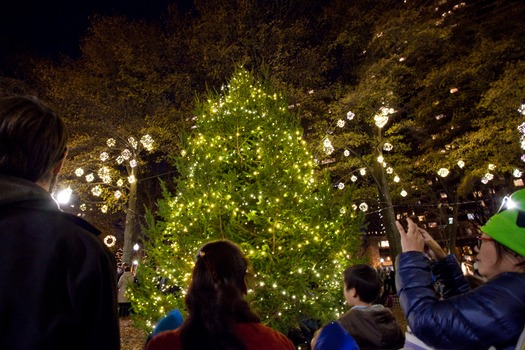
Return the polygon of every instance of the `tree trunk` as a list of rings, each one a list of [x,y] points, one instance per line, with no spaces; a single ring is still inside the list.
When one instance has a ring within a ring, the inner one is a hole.
[[[138,222],[137,211],[137,181],[130,184],[129,193],[128,205],[126,215],[124,237],[123,252],[122,261],[126,263],[130,266],[133,258],[133,243],[136,237],[135,233]],[[133,168],[132,174],[135,175],[135,168]]]
[[[391,197],[389,191],[389,187],[387,181],[386,174],[381,164],[377,163],[374,167],[375,174],[377,180],[379,197],[382,205],[387,207],[383,212],[383,221],[389,246],[392,261],[395,261],[396,256],[401,252],[401,246],[399,233],[396,226],[396,216],[394,211]]]

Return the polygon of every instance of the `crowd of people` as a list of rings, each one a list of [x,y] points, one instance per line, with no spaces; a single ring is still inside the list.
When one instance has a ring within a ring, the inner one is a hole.
[[[34,97],[0,97],[0,232],[2,236],[0,247],[0,349],[120,349],[118,316],[127,316],[130,310],[125,291],[134,276],[125,265],[121,276],[117,277],[114,258],[97,236],[100,232],[84,220],[61,211],[50,194],[68,152],[66,127],[57,115]],[[403,251],[396,259],[395,286],[389,285],[389,292],[396,293],[408,323],[408,331],[404,332],[389,309],[377,303],[386,285],[377,270],[366,264],[351,266],[342,275],[343,294],[350,309],[339,318],[321,327],[312,339],[311,348],[317,350],[364,349],[525,349],[525,189],[511,195],[506,206],[482,227],[477,248],[477,272],[486,279],[474,285],[464,276],[454,255],[446,254],[430,234],[410,219],[397,223]],[[247,292],[246,277],[248,262],[239,246],[227,239],[205,243],[197,253],[190,285],[185,297],[188,314],[185,320],[179,310],[174,310],[161,320],[145,344],[146,350],[183,349],[294,349],[294,345],[285,335],[263,324],[245,299]]]

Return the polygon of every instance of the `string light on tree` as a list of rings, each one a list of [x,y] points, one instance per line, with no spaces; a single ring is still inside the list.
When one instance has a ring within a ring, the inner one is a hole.
[[[281,94],[268,91],[267,85],[258,84],[248,72],[241,70],[221,93],[197,104],[194,131],[185,142],[177,159],[178,169],[177,193],[169,195],[157,206],[163,210],[154,214],[156,224],[149,225],[148,241],[144,243],[144,259],[138,272],[138,278],[145,282],[133,287],[131,300],[138,319],[142,319],[144,326],[150,326],[162,316],[160,310],[185,309],[184,298],[193,266],[196,251],[203,243],[214,239],[227,238],[239,244],[249,259],[256,273],[249,295],[263,319],[276,328],[286,331],[298,322],[297,315],[302,314],[328,321],[344,310],[342,305],[334,305],[333,301],[342,299],[340,288],[341,274],[358,248],[359,231],[362,214],[348,207],[352,193],[342,180],[335,187],[319,172],[303,139],[299,121]],[[177,288],[181,293],[152,293],[161,278],[167,281],[162,289]],[[332,154],[335,150],[327,136],[322,143],[323,154]]]

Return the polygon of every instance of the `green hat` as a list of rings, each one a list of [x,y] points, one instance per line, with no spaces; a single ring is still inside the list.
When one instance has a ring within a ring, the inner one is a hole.
[[[523,189],[513,193],[510,197],[505,197],[503,205],[506,205],[506,209],[504,209],[493,216],[489,220],[485,225],[481,227],[481,231],[508,248],[524,257],[525,255],[525,189]]]

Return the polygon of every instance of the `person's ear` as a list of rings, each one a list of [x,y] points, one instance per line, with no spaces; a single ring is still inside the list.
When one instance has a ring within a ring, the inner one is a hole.
[[[357,292],[355,288],[351,288],[349,292],[350,292],[350,296],[351,294],[353,298],[357,298],[358,296]]]
[[[53,169],[53,175],[58,175],[60,172],[63,166],[68,153],[68,151],[66,150],[62,159],[57,163]]]

